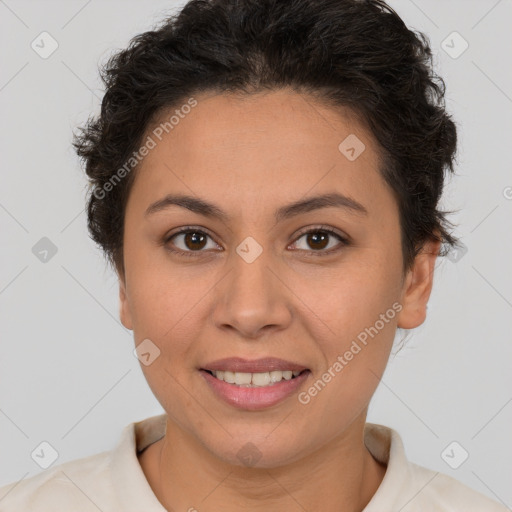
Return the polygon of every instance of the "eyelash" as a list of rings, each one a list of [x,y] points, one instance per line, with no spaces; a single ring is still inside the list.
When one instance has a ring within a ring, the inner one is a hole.
[[[304,252],[308,252],[310,256],[317,257],[327,256],[337,252],[343,248],[350,245],[350,243],[348,239],[327,226],[317,226],[319,227],[310,228],[299,232],[293,243],[294,245],[303,236],[308,234],[321,232],[338,238],[340,244],[336,248],[332,248],[326,251],[322,250],[315,251],[298,250]],[[187,226],[169,236],[165,237],[164,244],[169,252],[189,257],[193,257],[205,251],[201,250],[195,251],[184,251],[174,249],[167,245],[173,238],[181,234],[192,233],[202,233],[212,238],[207,232],[202,229],[196,228],[192,226]]]

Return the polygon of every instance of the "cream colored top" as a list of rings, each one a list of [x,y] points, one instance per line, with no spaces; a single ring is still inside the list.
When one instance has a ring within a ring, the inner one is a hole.
[[[116,447],[112,450],[53,466],[31,477],[0,488],[0,512],[165,512],[146,479],[136,454],[165,435],[166,415],[162,414],[126,426]],[[508,509],[448,476],[411,463],[406,459],[403,444],[399,435],[395,430],[381,425],[366,423],[364,437],[366,446],[376,459],[387,465],[385,476],[377,491],[363,512],[504,512]]]

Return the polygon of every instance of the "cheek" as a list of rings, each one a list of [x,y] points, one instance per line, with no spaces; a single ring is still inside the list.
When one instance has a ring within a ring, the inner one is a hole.
[[[371,328],[380,318],[388,312],[385,330],[379,321],[380,330],[390,331],[390,325],[395,323],[396,310],[391,306],[400,298],[400,277],[396,268],[378,264],[370,265],[359,264],[334,271],[320,279],[318,277],[313,281],[302,279],[295,279],[294,291],[300,296],[306,298],[307,304],[311,307],[310,318],[315,316],[323,321],[325,334],[321,337],[336,339],[341,343],[354,338],[366,328]]]
[[[145,337],[159,339],[166,339],[174,336],[175,332],[186,328],[191,329],[196,323],[190,321],[188,317],[199,304],[200,300],[208,291],[208,285],[203,278],[196,277],[190,272],[166,260],[164,250],[145,250],[135,248],[127,254],[126,261],[129,302],[133,323],[135,338]]]
[[[319,410],[327,408],[338,413],[333,416],[347,420],[347,414],[358,414],[371,398],[385,369],[394,340],[398,313],[402,307],[398,301],[400,294],[400,270],[396,264],[392,266],[386,265],[386,261],[381,259],[381,263],[353,265],[348,272],[338,272],[325,281],[325,286],[315,286],[312,294],[310,289],[311,308],[316,315],[309,314],[310,318],[317,316],[327,324],[328,330],[316,320],[317,330],[313,335],[323,356],[322,366],[315,377],[317,384],[303,400],[316,401]]]
[[[361,281],[351,287],[348,282],[344,281],[345,286],[336,289],[324,303],[326,308],[319,314],[328,319],[330,331],[316,334],[316,342],[323,355],[322,367],[318,369],[305,392],[299,398],[300,403],[304,405],[312,417],[323,417],[323,421],[310,426],[319,435],[329,432],[333,435],[356,418],[368,405],[385,370],[396,332],[396,320],[400,306],[383,281],[377,286],[376,280]]]

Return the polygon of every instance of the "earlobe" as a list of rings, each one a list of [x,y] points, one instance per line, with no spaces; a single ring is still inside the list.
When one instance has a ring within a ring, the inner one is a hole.
[[[132,330],[133,326],[132,321],[128,298],[127,297],[126,286],[124,278],[119,278],[119,288],[120,310],[120,318],[123,325],[128,329]]]
[[[425,321],[427,305],[432,289],[435,264],[440,248],[440,241],[434,240],[426,242],[420,252],[416,257],[412,267],[408,272],[404,284],[401,301],[403,308],[398,315],[397,326],[404,329],[412,329],[417,327]]]

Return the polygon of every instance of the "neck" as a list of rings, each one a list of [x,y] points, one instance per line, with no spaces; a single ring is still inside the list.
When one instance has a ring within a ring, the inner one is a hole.
[[[361,512],[374,495],[384,476],[386,468],[371,456],[364,444],[363,434],[365,414],[351,424],[347,430],[315,451],[295,462],[274,468],[250,468],[231,465],[216,457],[195,439],[168,419],[166,436],[146,449],[139,457],[142,468],[157,498],[169,510],[199,511],[203,512],[223,510],[229,512],[244,508],[256,511],[281,508],[293,511],[311,510]]]

